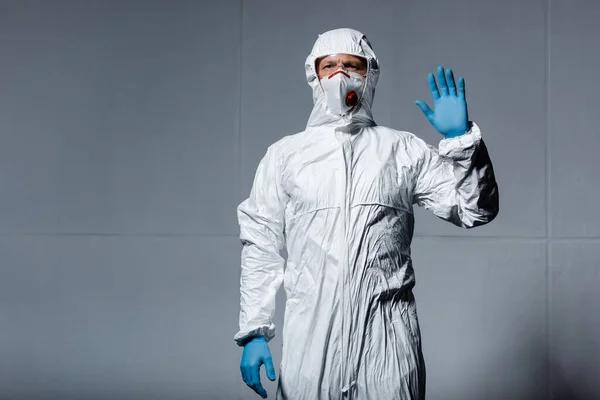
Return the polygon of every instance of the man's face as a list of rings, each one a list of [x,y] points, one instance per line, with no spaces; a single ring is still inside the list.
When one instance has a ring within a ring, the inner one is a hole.
[[[345,70],[349,72],[354,72],[360,74],[361,76],[365,76],[367,72],[367,63],[364,58],[346,54],[337,54],[320,58],[316,63],[318,77],[321,79],[331,74],[339,69]]]

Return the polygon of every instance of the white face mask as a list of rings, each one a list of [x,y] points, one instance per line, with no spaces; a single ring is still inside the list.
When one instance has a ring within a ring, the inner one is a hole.
[[[360,74],[338,70],[330,75],[321,79],[320,82],[325,94],[327,105],[332,112],[338,115],[345,115],[358,104],[363,91],[364,79]]]

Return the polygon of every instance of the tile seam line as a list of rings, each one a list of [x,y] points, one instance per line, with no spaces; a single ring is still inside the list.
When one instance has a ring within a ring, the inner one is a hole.
[[[546,313],[545,326],[546,368],[545,372],[546,380],[546,394],[549,400],[553,398],[553,391],[551,382],[550,361],[552,358],[552,347],[551,343],[552,339],[551,329],[552,325],[552,294],[551,265],[552,253],[551,249],[552,241],[552,222],[551,186],[551,134],[550,130],[551,124],[550,114],[552,105],[550,95],[550,90],[551,70],[550,63],[551,41],[550,16],[551,0],[544,0],[544,46],[545,56],[544,60],[545,74],[545,137],[546,141],[545,146],[545,170],[546,174],[545,179],[546,186],[545,191],[546,200],[545,204],[546,218],[546,266],[545,270],[546,286]]]
[[[243,92],[242,88],[243,68],[243,28],[244,0],[240,0],[240,6],[239,17],[240,23],[239,27],[238,56],[238,122],[237,130],[238,142],[238,186],[238,199],[242,197],[243,193],[242,186],[243,174],[242,149],[243,145],[242,130],[242,96]]]

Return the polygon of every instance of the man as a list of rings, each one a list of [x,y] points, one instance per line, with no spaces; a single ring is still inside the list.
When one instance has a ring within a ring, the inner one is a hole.
[[[287,296],[283,330],[283,346],[277,399],[304,400],[335,399],[378,400],[423,399],[425,394],[425,372],[416,306],[412,291],[415,282],[410,252],[413,229],[413,203],[423,207],[439,217],[461,227],[472,228],[492,221],[498,213],[498,192],[491,163],[478,126],[468,120],[463,78],[455,84],[452,71],[438,68],[439,90],[433,73],[428,76],[434,103],[434,111],[421,101],[416,102],[433,125],[443,136],[438,151],[413,134],[375,125],[370,109],[379,73],[379,63],[366,37],[353,29],[338,29],[320,35],[306,61],[306,77],[313,91],[314,106],[305,131],[284,137],[269,147],[258,167],[250,195],[238,208],[242,252],[240,329],[233,338],[243,349],[241,370],[244,381],[264,398],[266,393],[260,382],[260,366],[264,363],[268,378],[275,381],[275,372],[268,345],[275,332],[273,321],[276,293],[283,281]]]

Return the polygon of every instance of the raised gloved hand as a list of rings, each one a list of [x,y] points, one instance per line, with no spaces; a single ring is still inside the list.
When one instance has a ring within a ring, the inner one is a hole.
[[[266,369],[267,377],[273,382],[276,378],[275,369],[273,363],[269,347],[263,336],[252,339],[244,345],[240,366],[242,377],[245,383],[263,398],[267,398],[267,392],[262,386],[260,380],[260,368],[263,363]]]
[[[416,102],[434,128],[446,138],[450,138],[462,135],[469,130],[467,106],[465,96],[465,84],[464,79],[460,77],[458,83],[458,93],[452,70],[447,68],[445,72],[443,66],[439,66],[437,72],[440,90],[438,89],[433,72],[428,75],[428,80],[433,101],[434,111],[422,101],[418,100]]]

